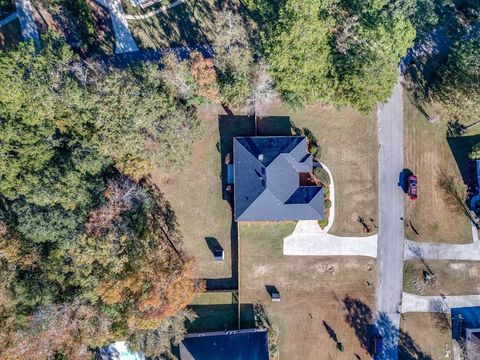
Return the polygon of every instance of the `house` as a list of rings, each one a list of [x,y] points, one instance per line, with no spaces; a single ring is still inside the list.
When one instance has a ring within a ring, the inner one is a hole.
[[[473,307],[451,308],[452,332],[452,338],[454,342],[455,351],[459,353],[466,352],[470,358],[480,358],[480,307],[475,306]]]
[[[99,349],[98,350],[95,358],[101,360],[145,360],[146,358],[143,353],[134,352],[129,350],[125,341],[117,341],[117,342],[110,344]]]
[[[180,360],[187,360],[269,360],[268,337],[265,330],[253,329],[242,330],[193,334],[188,334],[180,344]]]
[[[268,221],[297,220],[319,220],[324,219],[324,191],[313,175],[313,157],[308,151],[308,139],[303,136],[258,136],[254,137],[235,137],[233,141],[233,152],[234,214],[235,221]]]

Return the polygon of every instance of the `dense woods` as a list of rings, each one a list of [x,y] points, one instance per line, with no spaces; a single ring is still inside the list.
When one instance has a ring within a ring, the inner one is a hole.
[[[191,300],[194,292],[202,289],[202,283],[197,283],[194,262],[183,250],[174,215],[160,192],[143,179],[154,166],[172,172],[187,158],[192,144],[201,131],[194,107],[169,88],[159,67],[154,65],[124,69],[109,69],[100,63],[79,60],[63,41],[51,34],[44,41],[44,49],[36,55],[31,44],[21,43],[17,49],[0,54],[0,160],[1,226],[0,251],[0,325],[0,358],[5,359],[43,359],[62,354],[71,359],[85,359],[91,349],[117,339],[130,339],[140,345],[140,337],[161,336],[163,344],[184,331],[183,320],[195,316],[182,310]]]

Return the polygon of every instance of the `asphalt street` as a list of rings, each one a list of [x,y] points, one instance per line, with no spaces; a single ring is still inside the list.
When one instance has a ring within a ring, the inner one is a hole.
[[[378,274],[378,282],[376,292],[376,321],[378,332],[384,335],[384,350],[382,358],[394,360],[398,358],[398,338],[403,281],[404,231],[404,225],[402,220],[404,212],[404,194],[399,184],[399,176],[403,169],[404,164],[403,145],[403,106],[402,87],[399,80],[394,89],[391,97],[386,104],[379,105],[378,110],[379,132],[379,227],[377,252]]]

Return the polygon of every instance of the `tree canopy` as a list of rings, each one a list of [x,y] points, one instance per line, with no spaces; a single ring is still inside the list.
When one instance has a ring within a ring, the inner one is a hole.
[[[162,335],[162,339],[177,339],[182,334],[181,321],[195,317],[183,310],[203,284],[197,284],[193,259],[184,252],[174,217],[160,192],[143,179],[154,166],[168,172],[188,159],[190,149],[201,128],[191,101],[169,87],[158,64],[120,69],[106,68],[103,64],[79,59],[58,36],[49,33],[44,39],[42,52],[36,53],[32,43],[22,43],[15,49],[0,52],[0,281],[0,358],[5,359],[46,359],[62,355],[70,359],[84,359],[92,356],[90,349],[114,340],[132,338],[132,343],[138,343],[140,334],[145,338]]]
[[[261,45],[277,88],[284,98],[294,104],[318,102],[342,106],[349,105],[363,111],[372,110],[378,101],[387,100],[398,76],[397,65],[415,37],[415,31],[406,14],[391,5],[389,0],[328,1],[317,0],[273,2],[266,0],[248,0],[251,10],[257,11],[262,30]]]

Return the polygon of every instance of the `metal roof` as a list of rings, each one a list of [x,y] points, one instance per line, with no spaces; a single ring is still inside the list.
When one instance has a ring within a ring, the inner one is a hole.
[[[315,186],[300,186],[300,172],[311,172],[313,168],[313,157],[308,153],[306,136],[267,136],[265,137],[236,137],[233,142],[234,154],[234,216],[236,221],[263,221],[286,220],[316,220],[324,218],[324,197],[323,188]]]

